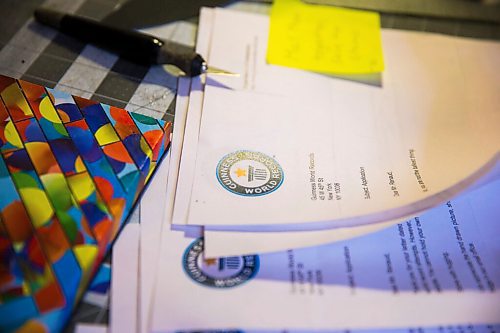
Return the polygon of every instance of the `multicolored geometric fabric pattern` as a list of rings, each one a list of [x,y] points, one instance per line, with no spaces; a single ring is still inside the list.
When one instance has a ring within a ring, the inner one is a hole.
[[[171,124],[145,116],[63,93],[24,81],[0,76],[0,319],[0,331],[37,332],[57,332],[61,330],[131,210],[157,163],[164,154],[170,141]]]

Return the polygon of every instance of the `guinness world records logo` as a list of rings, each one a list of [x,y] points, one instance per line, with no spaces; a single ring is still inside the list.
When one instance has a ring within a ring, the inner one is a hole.
[[[192,243],[186,250],[183,257],[183,267],[188,276],[194,281],[203,285],[216,288],[231,288],[242,284],[251,279],[257,274],[259,267],[259,257],[255,255],[240,256],[206,259],[203,258],[203,254],[204,242],[203,238],[199,238]]]
[[[220,184],[228,191],[243,196],[259,196],[271,193],[280,187],[284,179],[284,174],[282,169],[278,162],[273,158],[262,153],[245,150],[241,150],[225,155],[219,162],[216,169],[217,178]]]

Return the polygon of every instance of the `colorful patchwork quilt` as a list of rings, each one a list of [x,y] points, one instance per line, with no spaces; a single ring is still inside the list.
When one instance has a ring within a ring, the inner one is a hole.
[[[136,202],[153,171],[168,147],[170,141],[171,123],[71,95],[24,81],[0,76],[0,332],[57,332],[62,330],[72,311]]]

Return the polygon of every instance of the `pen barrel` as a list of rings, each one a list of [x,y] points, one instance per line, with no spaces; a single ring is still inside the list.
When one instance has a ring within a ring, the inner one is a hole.
[[[195,52],[193,48],[173,42],[167,42],[153,36],[130,30],[126,30],[107,25],[100,22],[82,17],[69,15],[56,11],[45,8],[40,8],[35,11],[35,18],[40,22],[56,28],[65,33],[85,42],[93,44],[118,54],[123,58],[139,63],[146,64],[171,64],[176,66],[190,76],[195,76],[201,74],[204,70],[205,63],[202,57]]]
[[[109,50],[120,55],[123,58],[139,63],[146,64],[157,63],[158,55],[164,42],[150,35],[140,33],[130,30],[119,29],[93,20],[81,17],[64,15],[60,20],[59,27],[61,31],[85,42],[90,43]]]

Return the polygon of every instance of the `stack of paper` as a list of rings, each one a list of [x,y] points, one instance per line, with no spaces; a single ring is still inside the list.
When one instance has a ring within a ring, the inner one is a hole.
[[[500,115],[498,111],[500,74],[492,68],[499,68],[499,43],[391,30],[382,32],[386,68],[380,82],[370,85],[267,64],[266,55],[269,17],[220,9],[202,11],[197,50],[206,57],[211,65],[239,73],[239,77],[212,76],[193,79],[189,96],[180,97],[176,125],[179,148],[171,151],[176,160],[171,171],[170,194],[172,209],[167,217],[175,225],[203,226],[208,257],[282,249],[302,245],[317,244],[374,231],[442,203],[469,187],[495,177],[500,145]],[[187,116],[180,110],[187,105]]]
[[[139,280],[130,279],[138,291],[137,320],[129,321],[141,332],[238,331],[253,332],[325,332],[394,329],[390,332],[465,330],[472,332],[491,332],[499,329],[500,277],[498,234],[499,198],[500,102],[500,75],[494,69],[500,66],[499,43],[397,31],[382,31],[385,66],[380,82],[362,83],[266,64],[268,17],[219,9],[204,9],[201,14],[197,48],[212,66],[239,73],[239,77],[209,76],[180,81],[169,162],[161,167],[141,207]]]
[[[164,195],[167,182],[168,164],[163,163],[141,204],[141,225],[128,225],[114,251],[110,332],[190,332],[195,331],[220,332],[274,332],[369,333],[373,332],[410,333],[466,332],[489,333],[499,331],[500,271],[497,258],[500,252],[497,236],[500,211],[497,201],[500,185],[497,181],[461,196],[412,219],[402,221],[391,228],[352,240],[304,249],[294,249],[266,254],[235,256],[210,260],[203,258],[203,240],[194,232],[175,231],[163,227],[160,253],[152,260],[144,250],[158,249],[159,243],[150,239],[151,231],[162,222],[157,212],[165,208]],[[140,256],[135,245],[140,238]],[[133,274],[138,268],[139,257],[139,279]]]

